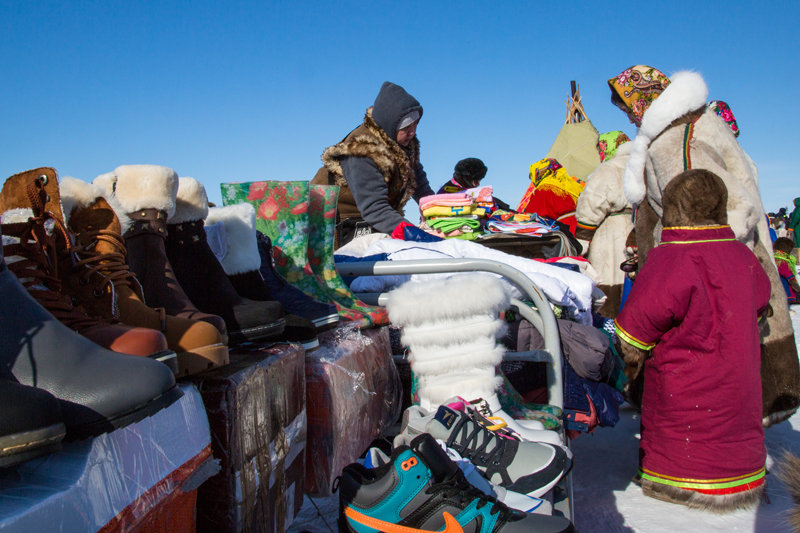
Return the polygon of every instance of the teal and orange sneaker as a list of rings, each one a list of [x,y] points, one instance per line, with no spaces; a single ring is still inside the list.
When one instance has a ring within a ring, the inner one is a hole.
[[[412,440],[410,446],[400,445],[393,450],[391,461],[384,465],[370,469],[356,463],[346,467],[339,479],[340,509],[339,532],[362,533],[547,533],[575,532],[573,525],[564,517],[529,514],[513,510],[470,485],[459,468],[429,434],[422,434]]]

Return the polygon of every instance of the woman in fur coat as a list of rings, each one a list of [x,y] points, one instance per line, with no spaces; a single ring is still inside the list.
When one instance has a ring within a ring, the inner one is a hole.
[[[664,188],[661,244],[651,251],[615,324],[627,365],[626,372],[631,379],[644,367],[644,389],[642,403],[639,480],[645,494],[658,499],[724,512],[757,504],[764,487],[766,451],[761,416],[760,350],[758,324],[768,308],[770,282],[752,251],[736,240],[727,220],[725,186],[720,178],[704,168],[681,172]]]
[[[604,150],[600,150],[602,163],[598,167],[588,178],[586,186],[578,198],[576,211],[577,221],[576,236],[588,252],[587,258],[599,274],[598,287],[606,296],[606,300],[599,310],[600,314],[608,318],[615,318],[619,312],[625,274],[620,269],[620,264],[625,261],[625,240],[633,228],[631,205],[622,193],[622,177],[629,155],[631,145],[627,136],[618,130],[607,142]]]
[[[639,128],[623,178],[623,188],[626,198],[637,208],[636,229],[640,269],[646,260],[650,249],[661,240],[662,192],[674,177],[687,169],[708,169],[723,180],[728,192],[727,217],[736,238],[754,251],[770,280],[771,286],[770,304],[772,311],[761,339],[762,357],[763,422],[765,426],[785,420],[795,412],[800,404],[800,369],[794,335],[783,288],[772,256],[767,220],[761,201],[756,166],[738,143],[732,130],[715,110],[706,106],[708,90],[702,77],[693,71],[678,72],[668,79],[656,69],[638,65],[609,80],[613,100]]]
[[[347,243],[355,236],[374,232],[391,233],[399,226],[411,225],[404,217],[404,205],[412,198],[417,201],[422,197],[434,194],[420,160],[416,129],[423,112],[421,104],[400,86],[387,81],[382,86],[373,105],[367,109],[363,123],[337,144],[326,149],[321,156],[324,165],[312,179],[313,184],[340,185],[340,190],[337,208],[337,247]]]

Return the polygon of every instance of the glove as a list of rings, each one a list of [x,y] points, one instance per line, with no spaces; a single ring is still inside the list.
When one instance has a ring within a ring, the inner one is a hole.
[[[430,234],[406,221],[403,221],[395,227],[391,234],[392,238],[406,241],[421,242],[433,242],[442,241],[443,239],[434,235]]]

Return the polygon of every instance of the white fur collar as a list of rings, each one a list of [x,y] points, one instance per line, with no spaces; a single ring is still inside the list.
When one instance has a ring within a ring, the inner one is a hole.
[[[648,148],[653,139],[663,131],[675,120],[687,113],[701,108],[706,102],[709,91],[701,75],[690,71],[682,71],[672,75],[670,84],[664,91],[650,106],[645,113],[637,135],[632,144],[631,154],[623,178],[623,191],[627,200],[636,206],[644,200],[646,193],[645,178],[644,174]]]
[[[188,177],[181,177],[179,180],[176,203],[174,214],[168,218],[168,224],[177,224],[197,221],[205,219],[208,214],[208,201],[206,192],[202,184],[194,178]]]

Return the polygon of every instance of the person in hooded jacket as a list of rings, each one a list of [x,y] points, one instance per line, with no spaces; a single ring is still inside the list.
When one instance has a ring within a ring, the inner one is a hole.
[[[404,227],[413,226],[404,216],[404,206],[412,198],[416,201],[425,196],[434,194],[420,160],[419,142],[416,136],[416,129],[423,112],[421,104],[402,87],[387,81],[382,86],[372,106],[367,109],[363,123],[351,132],[339,143],[325,149],[321,157],[323,165],[312,180],[312,184],[338,185],[340,189],[337,210],[336,247],[342,246],[357,236],[377,232],[391,234],[397,230],[402,237]]]
[[[795,243],[795,248],[800,248],[800,198],[795,198],[793,202],[794,206],[795,206],[789,217],[789,220],[786,228],[792,232],[791,236]]]

